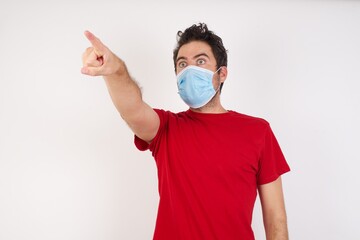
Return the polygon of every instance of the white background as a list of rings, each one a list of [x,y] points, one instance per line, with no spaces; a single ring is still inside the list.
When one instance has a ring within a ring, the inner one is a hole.
[[[75,240],[126,239],[133,240],[152,239],[158,201],[156,168],[150,152],[140,152],[133,146],[133,135],[114,108],[102,79],[80,75],[82,53],[89,45],[83,34],[84,30],[91,30],[119,56],[126,61],[130,72],[142,87],[145,101],[154,107],[177,111],[185,111],[186,107],[177,94],[172,59],[172,51],[175,45],[177,31],[199,22],[206,22],[210,29],[222,37],[229,56],[229,75],[223,89],[222,100],[225,108],[268,119],[292,169],[283,179],[290,234],[292,240],[317,239],[336,240],[359,239],[359,192],[360,106],[360,1],[162,1],[58,1],[4,1],[0,1],[0,240],[7,240]],[[253,228],[258,239],[264,239],[260,206],[257,202],[254,212]]]

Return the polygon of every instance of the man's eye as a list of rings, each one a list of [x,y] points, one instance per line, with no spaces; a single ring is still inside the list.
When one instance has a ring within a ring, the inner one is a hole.
[[[186,63],[185,62],[181,62],[177,65],[181,68],[182,68],[186,67]]]
[[[197,62],[198,65],[202,65],[206,63],[204,59],[198,59]]]

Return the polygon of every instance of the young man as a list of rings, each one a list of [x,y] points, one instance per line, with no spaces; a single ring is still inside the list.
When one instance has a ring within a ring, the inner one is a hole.
[[[84,33],[93,46],[84,52],[82,73],[93,76],[103,76],[116,108],[135,134],[135,143],[138,149],[151,151],[156,161],[158,172],[160,197],[157,220],[154,235],[154,240],[208,240],[216,239],[225,240],[252,240],[254,236],[251,226],[253,208],[257,193],[259,191],[267,240],[283,240],[288,239],[286,219],[281,179],[281,175],[290,170],[268,123],[264,120],[227,110],[221,105],[220,94],[222,86],[227,77],[227,54],[220,37],[209,31],[205,24],[198,24],[178,33],[178,45],[174,51],[174,62],[180,96],[189,107],[187,111],[177,113],[151,108],[142,99],[140,89],[130,76],[123,61],[112,53],[99,39],[89,32]]]

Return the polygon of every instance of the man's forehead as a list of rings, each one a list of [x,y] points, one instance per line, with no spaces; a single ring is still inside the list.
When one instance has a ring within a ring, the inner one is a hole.
[[[206,42],[200,41],[193,41],[189,43],[183,45],[179,50],[177,59],[180,58],[193,58],[202,55],[209,57],[213,56],[211,48]]]

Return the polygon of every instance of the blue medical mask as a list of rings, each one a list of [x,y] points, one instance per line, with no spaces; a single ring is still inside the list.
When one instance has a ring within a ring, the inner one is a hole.
[[[207,69],[191,65],[182,70],[177,76],[177,80],[178,92],[180,96],[186,104],[192,108],[199,108],[205,105],[214,97],[216,93],[219,89],[215,90],[212,83],[213,75],[218,72],[221,67],[215,72],[213,72]]]

